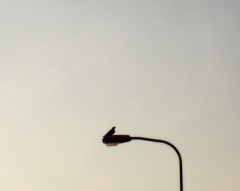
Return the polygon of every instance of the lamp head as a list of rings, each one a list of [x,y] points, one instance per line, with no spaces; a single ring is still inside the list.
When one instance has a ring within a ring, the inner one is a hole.
[[[108,146],[116,146],[120,143],[123,143],[131,141],[133,139],[128,135],[111,135],[109,136],[104,136],[102,140],[102,142]]]
[[[116,146],[120,143],[123,143],[131,141],[133,139],[128,135],[114,135],[115,131],[115,127],[114,127],[105,135],[104,136],[102,140],[102,142],[108,146]]]

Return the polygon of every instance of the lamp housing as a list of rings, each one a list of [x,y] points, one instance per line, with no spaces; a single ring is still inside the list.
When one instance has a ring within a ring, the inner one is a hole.
[[[117,146],[119,143],[123,143],[131,141],[133,139],[128,135],[108,135],[103,137],[102,142],[108,146]]]

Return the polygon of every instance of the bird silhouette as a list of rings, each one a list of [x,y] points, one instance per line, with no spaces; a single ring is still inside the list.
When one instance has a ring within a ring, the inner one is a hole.
[[[105,136],[110,136],[114,134],[115,132],[115,128],[117,127],[112,127],[112,129],[111,129],[107,132]]]

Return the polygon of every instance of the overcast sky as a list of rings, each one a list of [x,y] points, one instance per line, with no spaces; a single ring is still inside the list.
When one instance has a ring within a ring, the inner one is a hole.
[[[0,191],[7,191],[137,191],[179,190],[178,161],[177,156],[171,148],[166,145],[140,141],[136,141],[110,148],[101,143],[102,136],[113,126],[117,126],[116,133],[162,139],[172,142],[180,151],[183,157],[184,191],[227,191],[240,191],[240,162],[240,85],[240,0],[204,0],[200,1],[190,0],[123,0],[119,1],[47,0],[38,1],[34,0],[0,0],[0,143]]]

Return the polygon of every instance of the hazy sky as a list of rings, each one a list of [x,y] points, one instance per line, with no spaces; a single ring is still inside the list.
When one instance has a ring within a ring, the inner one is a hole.
[[[161,144],[137,141],[109,148],[104,146],[101,141],[102,137],[112,126],[116,126],[117,133],[163,139],[174,143],[182,154],[184,166],[184,191],[191,191],[240,191],[240,162],[240,85],[240,0],[184,0],[180,1],[170,0],[126,0],[116,1],[104,0],[100,1],[62,0],[0,0],[0,119],[0,191],[135,191],[179,190],[178,163],[177,156],[171,148]]]

